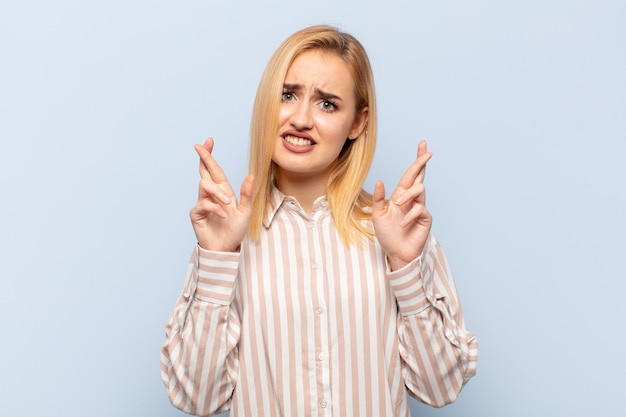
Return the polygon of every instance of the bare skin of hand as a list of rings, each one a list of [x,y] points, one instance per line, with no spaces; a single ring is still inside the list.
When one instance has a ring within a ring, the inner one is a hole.
[[[209,250],[229,252],[237,251],[248,231],[250,221],[253,184],[254,178],[250,175],[246,177],[241,187],[239,205],[235,193],[221,168],[212,156],[214,142],[213,138],[209,138],[203,145],[195,145],[195,149],[200,158],[200,179],[197,204],[190,210],[190,217],[198,243],[203,248]]]
[[[373,204],[372,221],[378,240],[386,254],[392,270],[397,270],[415,259],[421,254],[431,229],[432,217],[426,208],[424,180],[426,164],[433,155],[427,151],[426,141],[421,141],[418,146],[418,150],[416,159],[403,175],[396,188],[391,195],[387,205],[385,201],[385,189],[381,180],[376,183],[373,195]]]

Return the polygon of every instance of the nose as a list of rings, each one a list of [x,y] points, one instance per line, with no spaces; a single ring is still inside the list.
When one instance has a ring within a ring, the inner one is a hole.
[[[298,130],[307,130],[312,128],[312,121],[311,106],[307,101],[303,100],[298,102],[294,103],[293,112],[291,115],[290,120],[291,125]]]

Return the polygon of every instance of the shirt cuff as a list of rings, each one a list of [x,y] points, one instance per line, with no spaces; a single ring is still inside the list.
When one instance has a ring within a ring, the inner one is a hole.
[[[396,298],[401,315],[409,315],[416,314],[426,309],[430,304],[425,293],[421,271],[422,261],[422,255],[402,268],[392,272],[388,269],[388,276],[390,284]]]
[[[233,298],[234,294],[234,290],[238,273],[240,254],[231,252],[222,252],[206,250],[196,244],[196,265],[198,281],[195,293],[195,298],[216,304],[229,305]]]

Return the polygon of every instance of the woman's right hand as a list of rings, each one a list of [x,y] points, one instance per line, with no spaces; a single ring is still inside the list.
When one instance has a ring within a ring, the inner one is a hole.
[[[253,183],[254,179],[250,174],[246,177],[241,187],[239,205],[237,202],[237,198],[223,171],[214,159],[211,153],[213,149],[214,139],[209,137],[203,145],[195,145],[195,149],[200,158],[200,179],[197,204],[190,210],[190,217],[198,243],[203,249],[216,251],[233,252],[238,250],[248,231],[251,214]]]

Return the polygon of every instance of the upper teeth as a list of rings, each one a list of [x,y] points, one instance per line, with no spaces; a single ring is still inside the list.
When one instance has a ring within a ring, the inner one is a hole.
[[[285,140],[289,143],[298,146],[310,146],[312,145],[312,141],[308,139],[301,138],[290,136],[285,136],[284,139]]]

